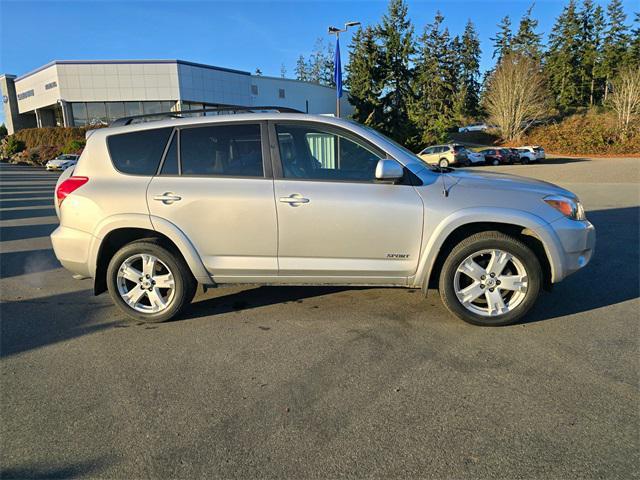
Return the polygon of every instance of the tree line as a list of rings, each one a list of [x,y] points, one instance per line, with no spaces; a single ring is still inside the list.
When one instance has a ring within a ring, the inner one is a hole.
[[[410,18],[405,0],[390,0],[387,11],[378,24],[359,28],[352,37],[345,80],[356,121],[377,129],[407,146],[416,147],[445,140],[452,127],[493,114],[488,110],[498,94],[498,80],[519,71],[518,86],[527,90],[527,98],[536,100],[536,118],[554,112],[564,116],[580,108],[609,104],[612,86],[619,72],[640,65],[640,14],[636,13],[633,28],[628,24],[621,0],[610,0],[605,10],[590,0],[569,0],[558,17],[545,45],[531,5],[514,28],[510,17],[506,16],[499,21],[496,34],[492,37],[495,66],[481,76],[480,67],[481,48],[475,25],[469,19],[461,35],[452,36],[440,11],[418,34]],[[319,40],[310,58],[299,57],[296,69],[297,79],[333,86],[333,48]],[[513,135],[518,136],[529,124],[512,118]],[[504,102],[506,93],[515,98],[521,94],[503,84],[499,101]],[[525,120],[528,107],[521,105]],[[538,91],[531,90],[531,85],[537,85]]]

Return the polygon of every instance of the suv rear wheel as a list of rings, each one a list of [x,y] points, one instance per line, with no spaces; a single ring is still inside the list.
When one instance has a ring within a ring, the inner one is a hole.
[[[449,166],[449,162],[447,159],[443,158],[439,160],[439,167],[442,168],[446,168]]]
[[[534,252],[527,246],[515,238],[496,231],[489,231],[476,234],[459,243],[452,251],[444,263],[439,282],[439,290],[443,303],[451,313],[469,323],[484,326],[498,326],[514,323],[527,313],[534,304],[539,293],[542,281],[542,272],[540,264]]]
[[[107,287],[114,302],[128,317],[145,322],[153,323],[166,321],[174,317],[192,300],[196,290],[197,284],[184,260],[179,256],[152,240],[147,239],[130,243],[121,248],[112,258],[107,269]]]

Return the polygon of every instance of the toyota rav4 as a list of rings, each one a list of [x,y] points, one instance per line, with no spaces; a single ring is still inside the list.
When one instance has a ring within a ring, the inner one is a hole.
[[[516,322],[532,307],[540,291],[586,265],[594,252],[595,232],[575,194],[549,183],[497,173],[479,173],[431,166],[406,149],[373,130],[353,122],[329,117],[290,113],[249,113],[245,114],[172,119],[99,129],[90,136],[78,164],[61,175],[54,195],[60,224],[51,237],[56,255],[64,267],[77,275],[93,278],[95,295],[108,290],[115,304],[129,316],[146,322],[161,322],[176,316],[192,299],[199,284],[363,285],[421,288],[437,287],[445,307],[457,317],[477,325],[502,325]]]

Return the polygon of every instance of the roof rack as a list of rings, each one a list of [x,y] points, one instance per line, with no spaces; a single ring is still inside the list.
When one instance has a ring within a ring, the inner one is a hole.
[[[193,114],[198,114],[215,113],[222,114],[249,113],[247,112],[256,113],[267,111],[275,111],[281,113],[305,113],[289,107],[271,106],[244,106],[224,105],[226,106],[215,107],[195,110],[162,112],[157,113],[129,116],[119,118],[110,123],[108,127],[125,126],[134,123],[138,120],[156,118],[160,120],[167,118],[184,118]]]

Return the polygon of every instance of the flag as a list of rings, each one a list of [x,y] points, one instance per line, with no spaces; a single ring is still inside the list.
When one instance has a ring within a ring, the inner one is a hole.
[[[336,45],[334,63],[334,81],[336,88],[337,98],[342,97],[342,79],[341,66],[340,53],[339,40],[337,37],[336,41]]]

